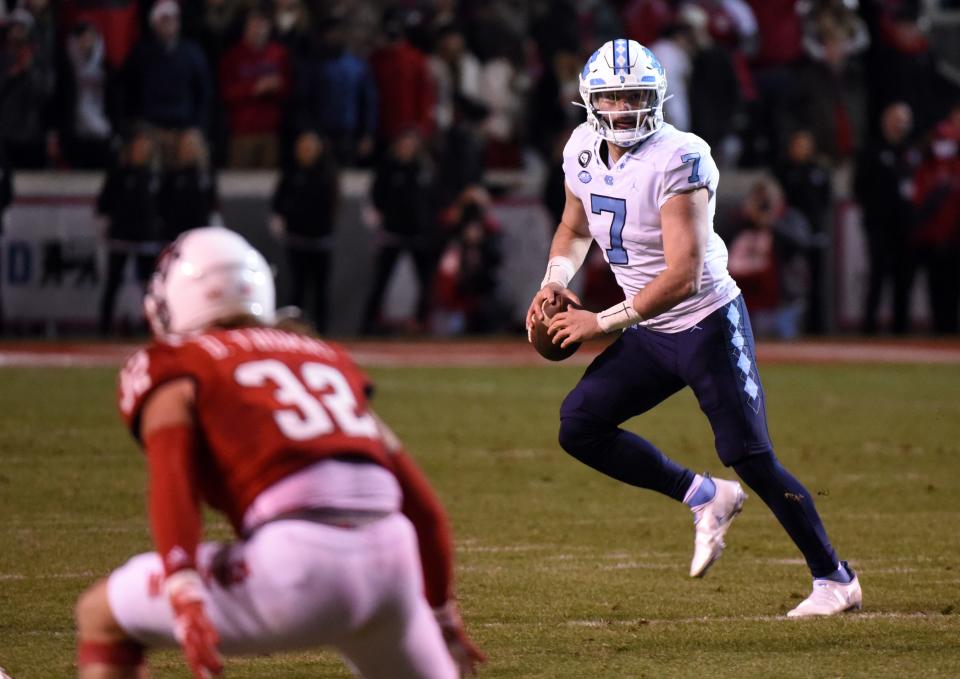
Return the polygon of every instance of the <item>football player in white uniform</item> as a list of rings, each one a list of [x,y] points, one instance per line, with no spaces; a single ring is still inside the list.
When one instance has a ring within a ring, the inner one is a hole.
[[[696,474],[665,456],[649,441],[619,427],[626,420],[647,411],[687,385],[691,387],[714,432],[718,456],[768,505],[804,556],[815,580],[812,594],[787,614],[792,617],[833,614],[861,607],[861,588],[853,570],[836,556],[807,489],[776,460],[767,429],[764,396],[756,365],[750,321],[740,291],[727,270],[727,250],[713,228],[718,172],[707,144],[696,135],[679,131],[662,120],[667,87],[666,73],[653,52],[634,41],[620,39],[607,42],[590,57],[578,78],[587,120],[573,132],[564,150],[566,205],[551,246],[546,275],[528,310],[527,328],[544,320],[542,306],[562,296],[580,302],[567,285],[583,261],[592,240],[597,242],[624,292],[625,301],[598,313],[572,308],[552,316],[548,332],[563,346],[609,333],[624,331],[590,366],[561,406],[560,444],[569,454],[611,477],[636,486],[656,490],[691,507],[695,518],[695,547],[689,575],[701,578],[724,549],[724,536],[746,497],[739,483]]]

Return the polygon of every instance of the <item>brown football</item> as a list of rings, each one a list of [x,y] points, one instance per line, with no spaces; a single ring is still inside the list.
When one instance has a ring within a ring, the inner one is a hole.
[[[579,342],[571,344],[563,349],[559,343],[554,344],[553,339],[547,332],[550,317],[570,307],[582,308],[561,295],[556,303],[545,302],[542,308],[546,321],[535,324],[532,330],[532,343],[539,354],[544,358],[551,361],[560,361],[566,359],[578,350],[580,346]]]

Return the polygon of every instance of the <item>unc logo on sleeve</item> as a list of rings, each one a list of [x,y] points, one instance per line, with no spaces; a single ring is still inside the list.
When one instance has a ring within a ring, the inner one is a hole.
[[[586,171],[582,171],[578,175],[578,179],[584,184],[588,183],[593,179],[590,173]]]
[[[578,156],[578,161],[581,166],[582,167],[586,168],[589,163],[591,159],[592,153],[588,150],[582,150]]]

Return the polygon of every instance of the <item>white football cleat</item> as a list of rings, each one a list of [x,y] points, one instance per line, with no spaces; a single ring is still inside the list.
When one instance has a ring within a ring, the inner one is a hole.
[[[812,594],[787,613],[787,617],[795,618],[817,616],[829,616],[853,610],[860,610],[862,606],[862,590],[856,575],[846,562],[842,562],[843,566],[853,577],[852,581],[846,584],[824,579],[814,579]]]
[[[735,516],[740,512],[746,496],[738,482],[712,478],[716,491],[713,499],[693,508],[695,529],[695,547],[690,569],[690,577],[703,577],[711,566],[720,556],[725,546],[723,538]]]

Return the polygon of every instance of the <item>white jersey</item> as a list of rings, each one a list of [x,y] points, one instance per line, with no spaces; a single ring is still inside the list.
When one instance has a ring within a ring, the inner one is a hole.
[[[631,298],[666,268],[659,210],[671,196],[705,187],[709,193],[708,211],[710,226],[699,292],[670,309],[640,324],[656,331],[677,332],[690,328],[713,311],[736,298],[740,291],[727,269],[727,249],[713,228],[719,172],[706,143],[694,134],[682,132],[667,124],[622,156],[615,166],[608,168],[600,154],[602,138],[586,122],[574,130],[564,150],[563,167],[567,187],[583,204],[588,220],[590,233],[601,249],[627,299]]]

